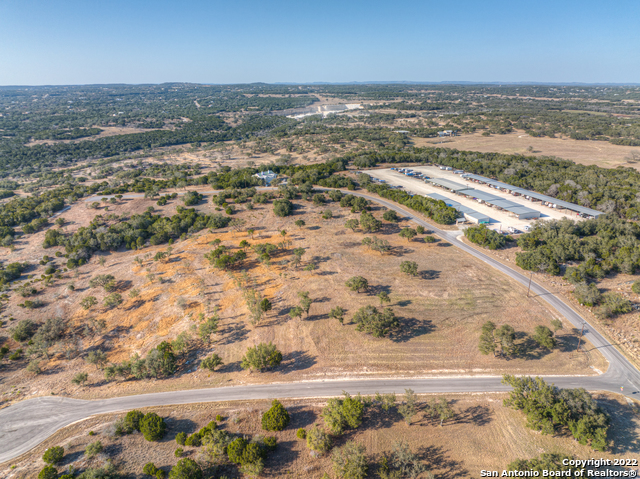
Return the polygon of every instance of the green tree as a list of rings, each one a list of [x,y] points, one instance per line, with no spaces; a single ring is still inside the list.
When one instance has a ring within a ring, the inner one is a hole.
[[[410,276],[417,276],[418,274],[418,266],[416,262],[412,261],[402,261],[400,265],[400,271]]]
[[[254,347],[247,348],[247,351],[242,359],[241,367],[244,369],[264,371],[264,370],[273,368],[279,365],[282,360],[282,353],[270,342],[268,343],[261,343]]]
[[[222,360],[216,353],[212,353],[211,355],[204,359],[201,363],[200,368],[204,368],[209,370],[214,371],[216,367],[224,364]]]
[[[43,461],[49,464],[57,464],[63,459],[64,455],[64,448],[60,446],[55,446],[46,450],[42,457]]]
[[[98,302],[95,296],[87,296],[81,300],[80,304],[85,310],[89,310],[91,307],[95,306]]]
[[[359,221],[356,219],[350,219],[345,222],[345,227],[352,230],[354,233],[356,230],[359,226]]]
[[[346,479],[363,479],[367,476],[368,466],[365,447],[361,444],[354,441],[348,441],[342,447],[335,449],[332,455],[332,459],[334,470],[337,476]]]
[[[273,205],[273,210],[275,215],[279,217],[285,217],[291,214],[293,208],[293,204],[289,200],[285,199],[277,199],[279,200],[274,200]]]
[[[309,296],[309,292],[305,291],[301,291],[303,292],[298,292],[298,296],[300,299],[300,307],[305,313],[308,318],[310,307],[312,305],[313,301]]]
[[[218,329],[219,317],[216,312],[216,314],[201,323],[198,329],[198,334],[202,341],[207,344],[211,344],[211,336],[216,333]]]
[[[389,303],[391,301],[388,293],[384,291],[382,291],[377,295],[380,301],[381,308],[384,302]]]
[[[297,318],[302,316],[303,311],[301,307],[297,306],[293,306],[289,311],[288,315],[293,319]]]
[[[408,239],[407,240],[407,241],[411,241],[417,234],[415,230],[411,228],[405,227],[399,233],[400,237]]]
[[[115,276],[108,274],[102,274],[104,275],[99,275],[95,277],[90,280],[90,287],[93,288],[99,287],[103,287],[106,292],[112,292],[116,287]]]
[[[417,396],[413,390],[409,389],[405,389],[404,402],[398,407],[398,411],[407,423],[409,425],[411,424],[412,418],[416,415],[417,411]]]
[[[378,220],[370,213],[364,210],[361,214],[359,222],[362,229],[366,232],[375,232],[379,230],[382,226],[382,222]]]
[[[395,210],[387,210],[383,215],[383,219],[386,221],[396,223],[400,220]]]
[[[137,410],[130,410],[126,415],[123,421],[123,426],[124,430],[128,435],[134,431],[140,431],[141,424],[140,426],[141,421],[144,417],[143,413]]]
[[[344,392],[345,398],[331,398],[323,409],[322,416],[325,424],[334,435],[341,435],[346,428],[356,429],[361,424],[364,412],[364,405],[359,398],[354,398]]]
[[[281,431],[290,423],[290,416],[288,412],[280,402],[273,399],[271,408],[264,413],[262,417],[262,429],[268,431]]]
[[[58,473],[57,469],[53,466],[51,465],[47,465],[49,466],[46,466],[40,471],[38,475],[38,479],[55,479],[58,477]]]
[[[538,344],[540,346],[549,350],[553,349],[556,345],[556,340],[553,335],[551,331],[548,327],[541,325],[535,327],[533,338]]]
[[[486,355],[491,353],[495,354],[497,347],[495,337],[494,335],[496,327],[494,323],[490,321],[483,324],[479,344],[479,349],[482,354]]]
[[[315,425],[309,429],[306,434],[307,447],[312,450],[317,452],[323,454],[329,451],[332,444],[330,436],[316,425]]]
[[[147,441],[158,441],[164,437],[167,427],[163,418],[152,412],[146,414],[140,421],[140,431]]]
[[[88,379],[88,374],[85,372],[80,372],[76,374],[75,374],[73,378],[72,379],[72,383],[78,385],[83,386],[86,382]]]
[[[296,226],[301,229],[303,227],[306,225],[305,221],[301,219],[295,221],[295,226]]]
[[[355,291],[359,293],[361,291],[367,291],[369,287],[368,280],[361,276],[355,276],[347,280],[345,284],[351,291]]]
[[[118,293],[112,293],[104,298],[103,303],[107,308],[113,308],[119,306],[123,301],[123,300],[122,296]]]
[[[100,442],[102,441],[94,441],[86,446],[84,454],[86,457],[90,459],[96,456],[102,452],[104,448],[102,443]]]
[[[184,458],[179,460],[175,466],[171,470],[169,474],[169,479],[203,479],[204,477],[201,467],[193,460],[188,458]]]
[[[346,312],[342,307],[338,306],[336,307],[331,309],[329,316],[330,318],[337,319],[342,325],[344,320],[344,316]]]
[[[102,369],[106,365],[107,361],[107,356],[105,352],[101,350],[97,349],[89,352],[86,358],[87,363],[95,365],[97,369]]]
[[[396,317],[391,308],[386,308],[381,312],[374,306],[368,305],[359,309],[351,320],[357,325],[356,329],[372,335],[378,338],[387,336],[390,331],[399,327],[399,322]]]
[[[227,453],[229,460],[233,463],[238,464],[242,464],[242,458],[244,450],[247,445],[247,441],[240,437],[238,437],[228,444],[227,449]]]
[[[503,325],[495,331],[495,335],[496,339],[500,345],[503,354],[508,356],[512,356],[518,354],[518,349],[515,343],[515,332],[514,328],[509,325]]]

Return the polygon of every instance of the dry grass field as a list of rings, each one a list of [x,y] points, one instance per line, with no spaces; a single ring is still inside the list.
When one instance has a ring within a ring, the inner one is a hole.
[[[396,234],[405,224],[386,223],[376,235],[391,242],[392,254],[381,255],[360,245],[365,234],[344,228],[345,220],[357,216],[331,202],[320,208],[310,202],[298,201],[294,215],[284,218],[274,217],[271,204],[257,205],[255,211],[241,210],[234,216],[246,221],[240,232],[227,229],[197,234],[175,243],[169,261],[152,261],[156,252],[165,250],[167,245],[95,256],[89,264],[63,273],[63,278],[36,295],[46,306],[31,311],[17,306],[23,299],[14,294],[5,308],[5,317],[12,317],[0,331],[6,339],[17,321],[26,318],[41,321],[56,316],[69,318],[69,333],[50,358],[39,363],[44,373],[36,376],[25,370],[26,360],[2,362],[0,390],[4,404],[27,397],[52,394],[90,398],[221,385],[346,378],[500,374],[504,372],[534,374],[595,374],[594,369],[607,370],[601,355],[571,355],[577,344],[576,332],[568,328],[558,332],[559,347],[552,352],[540,350],[528,336],[538,324],[548,325],[556,315],[535,298],[526,298],[526,289],[444,242],[405,241]],[[178,373],[169,379],[105,382],[102,371],[86,364],[84,358],[91,349],[105,349],[110,362],[124,361],[136,353],[143,355],[163,341],[173,339],[181,332],[189,333],[200,324],[200,313],[209,317],[217,306],[221,320],[213,345],[207,346],[195,338],[189,353],[181,359]],[[276,253],[269,267],[259,263],[251,250],[243,265],[256,289],[273,303],[273,308],[260,323],[252,327],[242,293],[233,278],[240,271],[222,272],[211,268],[203,255],[211,249],[214,238],[235,251],[243,238],[252,243],[280,243],[283,228],[290,245]],[[357,331],[350,319],[360,306],[381,304],[375,294],[386,291],[401,327],[386,338],[378,339]],[[478,341],[481,325],[489,320],[516,328],[522,356],[509,360],[479,354]],[[169,215],[183,202],[176,199],[160,209],[153,200],[133,199],[95,211],[78,202],[63,214],[70,224],[63,229],[68,233],[88,224],[94,214],[129,214],[142,211],[151,205]],[[285,355],[282,365],[269,373],[248,373],[239,367],[247,347],[271,340]],[[27,273],[39,276],[45,267],[37,264],[45,253],[51,257],[58,248],[42,249],[43,231],[18,241],[14,252],[3,250],[3,262],[28,261],[34,267]],[[112,310],[101,305],[106,292],[89,286],[89,279],[99,274],[113,274],[125,302]],[[306,290],[314,301],[307,317],[290,319],[288,309],[298,304],[298,293]],[[198,362],[215,350],[226,363],[214,373],[197,369]],[[369,292],[350,292],[344,282],[356,274],[369,279]],[[399,264],[406,260],[418,262],[419,276],[410,278],[399,271]],[[82,332],[91,319],[104,320],[106,329],[93,337]],[[337,305],[348,310],[344,326],[327,315]],[[87,387],[72,386],[71,377],[81,370],[89,373]],[[300,268],[290,263],[293,248],[305,248]],[[92,294],[100,303],[88,311],[79,306],[82,299]],[[210,201],[196,207],[207,214],[214,209]],[[322,220],[321,211],[331,210],[334,218]],[[302,229],[293,224],[298,218],[307,221]],[[14,351],[19,345],[9,338],[6,343]],[[64,268],[64,258],[54,258],[53,262]],[[128,297],[133,288],[140,290],[137,298]],[[245,231],[252,226],[256,231],[252,239]],[[141,266],[134,262],[135,257],[145,258]],[[316,270],[303,270],[312,263]]]
[[[481,470],[503,470],[511,461],[535,457],[544,452],[566,454],[583,460],[595,457],[640,459],[640,444],[637,438],[640,431],[640,419],[637,405],[612,394],[595,394],[599,404],[612,418],[609,434],[611,445],[609,453],[595,452],[564,434],[552,436],[542,435],[525,427],[525,418],[521,413],[503,406],[504,394],[446,395],[456,414],[455,418],[441,427],[438,421],[419,413],[409,427],[396,412],[382,413],[376,407],[368,411],[361,427],[335,439],[334,446],[340,446],[350,439],[364,444],[370,466],[369,477],[377,477],[377,464],[383,455],[390,456],[395,442],[403,440],[438,479],[478,478]],[[152,408],[145,411],[153,411],[164,417],[168,426],[167,434],[160,442],[148,443],[139,433],[118,437],[114,436],[114,423],[122,414],[96,416],[62,429],[28,454],[0,466],[0,476],[10,479],[34,478],[44,465],[41,457],[46,448],[56,445],[64,446],[65,456],[58,470],[65,470],[71,466],[79,470],[104,464],[107,459],[111,459],[124,477],[143,478],[142,467],[149,461],[167,471],[179,460],[173,456],[177,445],[174,439],[178,432],[192,433],[206,425],[219,414],[225,418],[218,426],[230,433],[252,437],[259,435],[276,435],[279,447],[266,460],[263,478],[282,478],[319,479],[325,472],[334,478],[330,454],[314,458],[303,440],[296,438],[296,429],[322,423],[321,413],[324,403],[318,400],[291,400],[282,402],[291,414],[291,422],[285,430],[272,434],[261,430],[260,416],[271,404],[267,401],[212,403]],[[100,439],[105,451],[90,461],[83,456],[86,445]],[[204,448],[184,447],[186,457],[205,462]],[[221,465],[216,476],[241,477],[234,465]],[[424,401],[431,398],[421,396],[419,400]]]
[[[493,135],[485,137],[479,133],[463,135],[444,139],[420,138],[413,138],[411,142],[420,147],[439,147],[482,152],[494,152],[508,154],[520,154],[538,156],[554,156],[587,165],[595,165],[606,168],[613,168],[620,166],[639,168],[640,163],[628,161],[633,153],[640,156],[640,147],[635,147],[616,145],[602,141],[583,141],[564,138],[532,137],[522,131],[515,132],[503,135]],[[533,151],[528,151],[529,147],[533,147]]]

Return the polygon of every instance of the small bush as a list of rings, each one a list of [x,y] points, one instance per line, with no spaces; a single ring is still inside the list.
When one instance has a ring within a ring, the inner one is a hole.
[[[306,429],[304,428],[299,428],[296,433],[296,436],[300,439],[306,439]]]
[[[134,431],[140,431],[140,421],[144,418],[144,414],[137,410],[132,410],[127,413],[124,419],[124,426],[128,434]]]
[[[288,412],[277,399],[272,401],[272,407],[263,414],[262,419],[262,429],[269,431],[281,431],[290,423],[290,416]]]
[[[183,456],[184,455],[184,451],[183,448],[177,448],[174,453],[174,456],[178,458]]]
[[[223,416],[222,416],[219,414],[217,414],[215,420],[218,422],[222,422],[224,420]]]
[[[95,441],[95,442],[88,444],[85,449],[85,453],[84,453],[87,458],[92,458],[99,454],[103,451],[104,448],[101,442],[102,441]]]
[[[50,465],[46,466],[40,471],[38,475],[38,479],[56,479],[58,476],[58,472],[56,468],[53,466]]]
[[[184,446],[187,438],[187,434],[184,432],[180,432],[176,434],[175,439],[176,443],[179,445]]]
[[[140,422],[140,430],[147,441],[157,441],[163,438],[166,431],[166,424],[163,418],[152,412],[145,415]]]
[[[55,464],[59,463],[62,459],[64,455],[64,448],[60,446],[55,446],[46,450],[42,457],[43,461],[49,464]]]
[[[435,237],[428,235],[423,238],[423,239],[425,243],[434,243],[438,240]]]

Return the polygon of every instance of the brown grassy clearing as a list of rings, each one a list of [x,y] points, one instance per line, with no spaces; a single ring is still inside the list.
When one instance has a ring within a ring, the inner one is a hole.
[[[640,153],[640,148],[627,146],[617,145],[602,141],[584,141],[565,138],[531,137],[522,130],[503,135],[492,135],[484,138],[480,133],[468,134],[444,139],[412,138],[412,142],[418,147],[437,147],[484,152],[494,152],[508,154],[521,154],[529,156],[554,156],[587,165],[595,165],[606,168],[613,168],[620,166],[639,168],[640,164],[627,162],[632,152]],[[533,147],[532,153],[527,150],[529,146]]]
[[[505,394],[445,395],[452,404],[457,417],[440,428],[439,421],[418,414],[411,426],[407,425],[397,413],[380,413],[376,407],[367,412],[360,428],[335,439],[334,445],[339,446],[352,439],[365,445],[370,467],[370,477],[376,477],[377,463],[383,455],[391,455],[395,441],[404,440],[438,478],[480,477],[480,470],[502,470],[515,459],[529,459],[545,452],[566,454],[579,459],[600,458],[640,458],[640,420],[637,406],[614,394],[595,394],[599,404],[611,415],[612,423],[610,430],[611,451],[594,453],[588,446],[580,445],[568,435],[546,436],[526,428],[524,415],[501,405]],[[168,471],[178,460],[173,453],[178,446],[173,439],[178,432],[193,433],[220,414],[226,419],[218,426],[232,433],[252,437],[258,435],[276,435],[279,447],[267,459],[263,478],[319,478],[326,472],[334,477],[329,454],[315,458],[311,456],[304,441],[296,437],[296,429],[322,423],[320,415],[324,403],[317,400],[283,400],[293,419],[283,432],[269,433],[261,430],[260,416],[271,404],[266,401],[210,403],[152,408],[148,409],[164,417],[169,427],[165,438],[159,442],[149,444],[139,433],[120,437],[113,437],[113,424],[122,414],[96,416],[63,429],[29,453],[0,466],[0,476],[18,479],[35,477],[44,464],[40,457],[46,448],[56,445],[65,447],[65,456],[59,470],[67,469],[71,464],[79,470],[97,466],[109,459],[113,460],[122,475],[141,478],[142,467],[149,461]],[[100,439],[106,450],[95,459],[88,460],[82,456],[87,444]],[[185,447],[186,457],[198,460],[204,459],[203,448]],[[236,466],[224,465],[217,473],[239,478]],[[421,395],[420,402],[431,398]]]

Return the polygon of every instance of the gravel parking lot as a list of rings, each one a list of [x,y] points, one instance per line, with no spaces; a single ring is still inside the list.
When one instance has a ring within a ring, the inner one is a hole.
[[[384,180],[388,185],[402,186],[407,192],[424,195],[435,193],[445,196],[463,205],[471,208],[490,217],[492,221],[488,226],[496,230],[506,230],[510,227],[523,231],[524,225],[529,225],[536,220],[519,219],[508,212],[485,204],[481,204],[474,200],[454,193],[448,190],[426,183],[421,179],[410,177],[391,169],[374,169],[362,171],[373,178]],[[466,180],[459,175],[431,166],[411,166],[412,171],[423,173],[432,178],[444,178],[458,183],[467,185],[471,188],[490,193],[536,210],[541,213],[540,220],[560,219],[566,217],[581,220],[575,214],[569,211],[552,209],[541,204],[531,202],[520,196],[516,197],[504,192]]]

